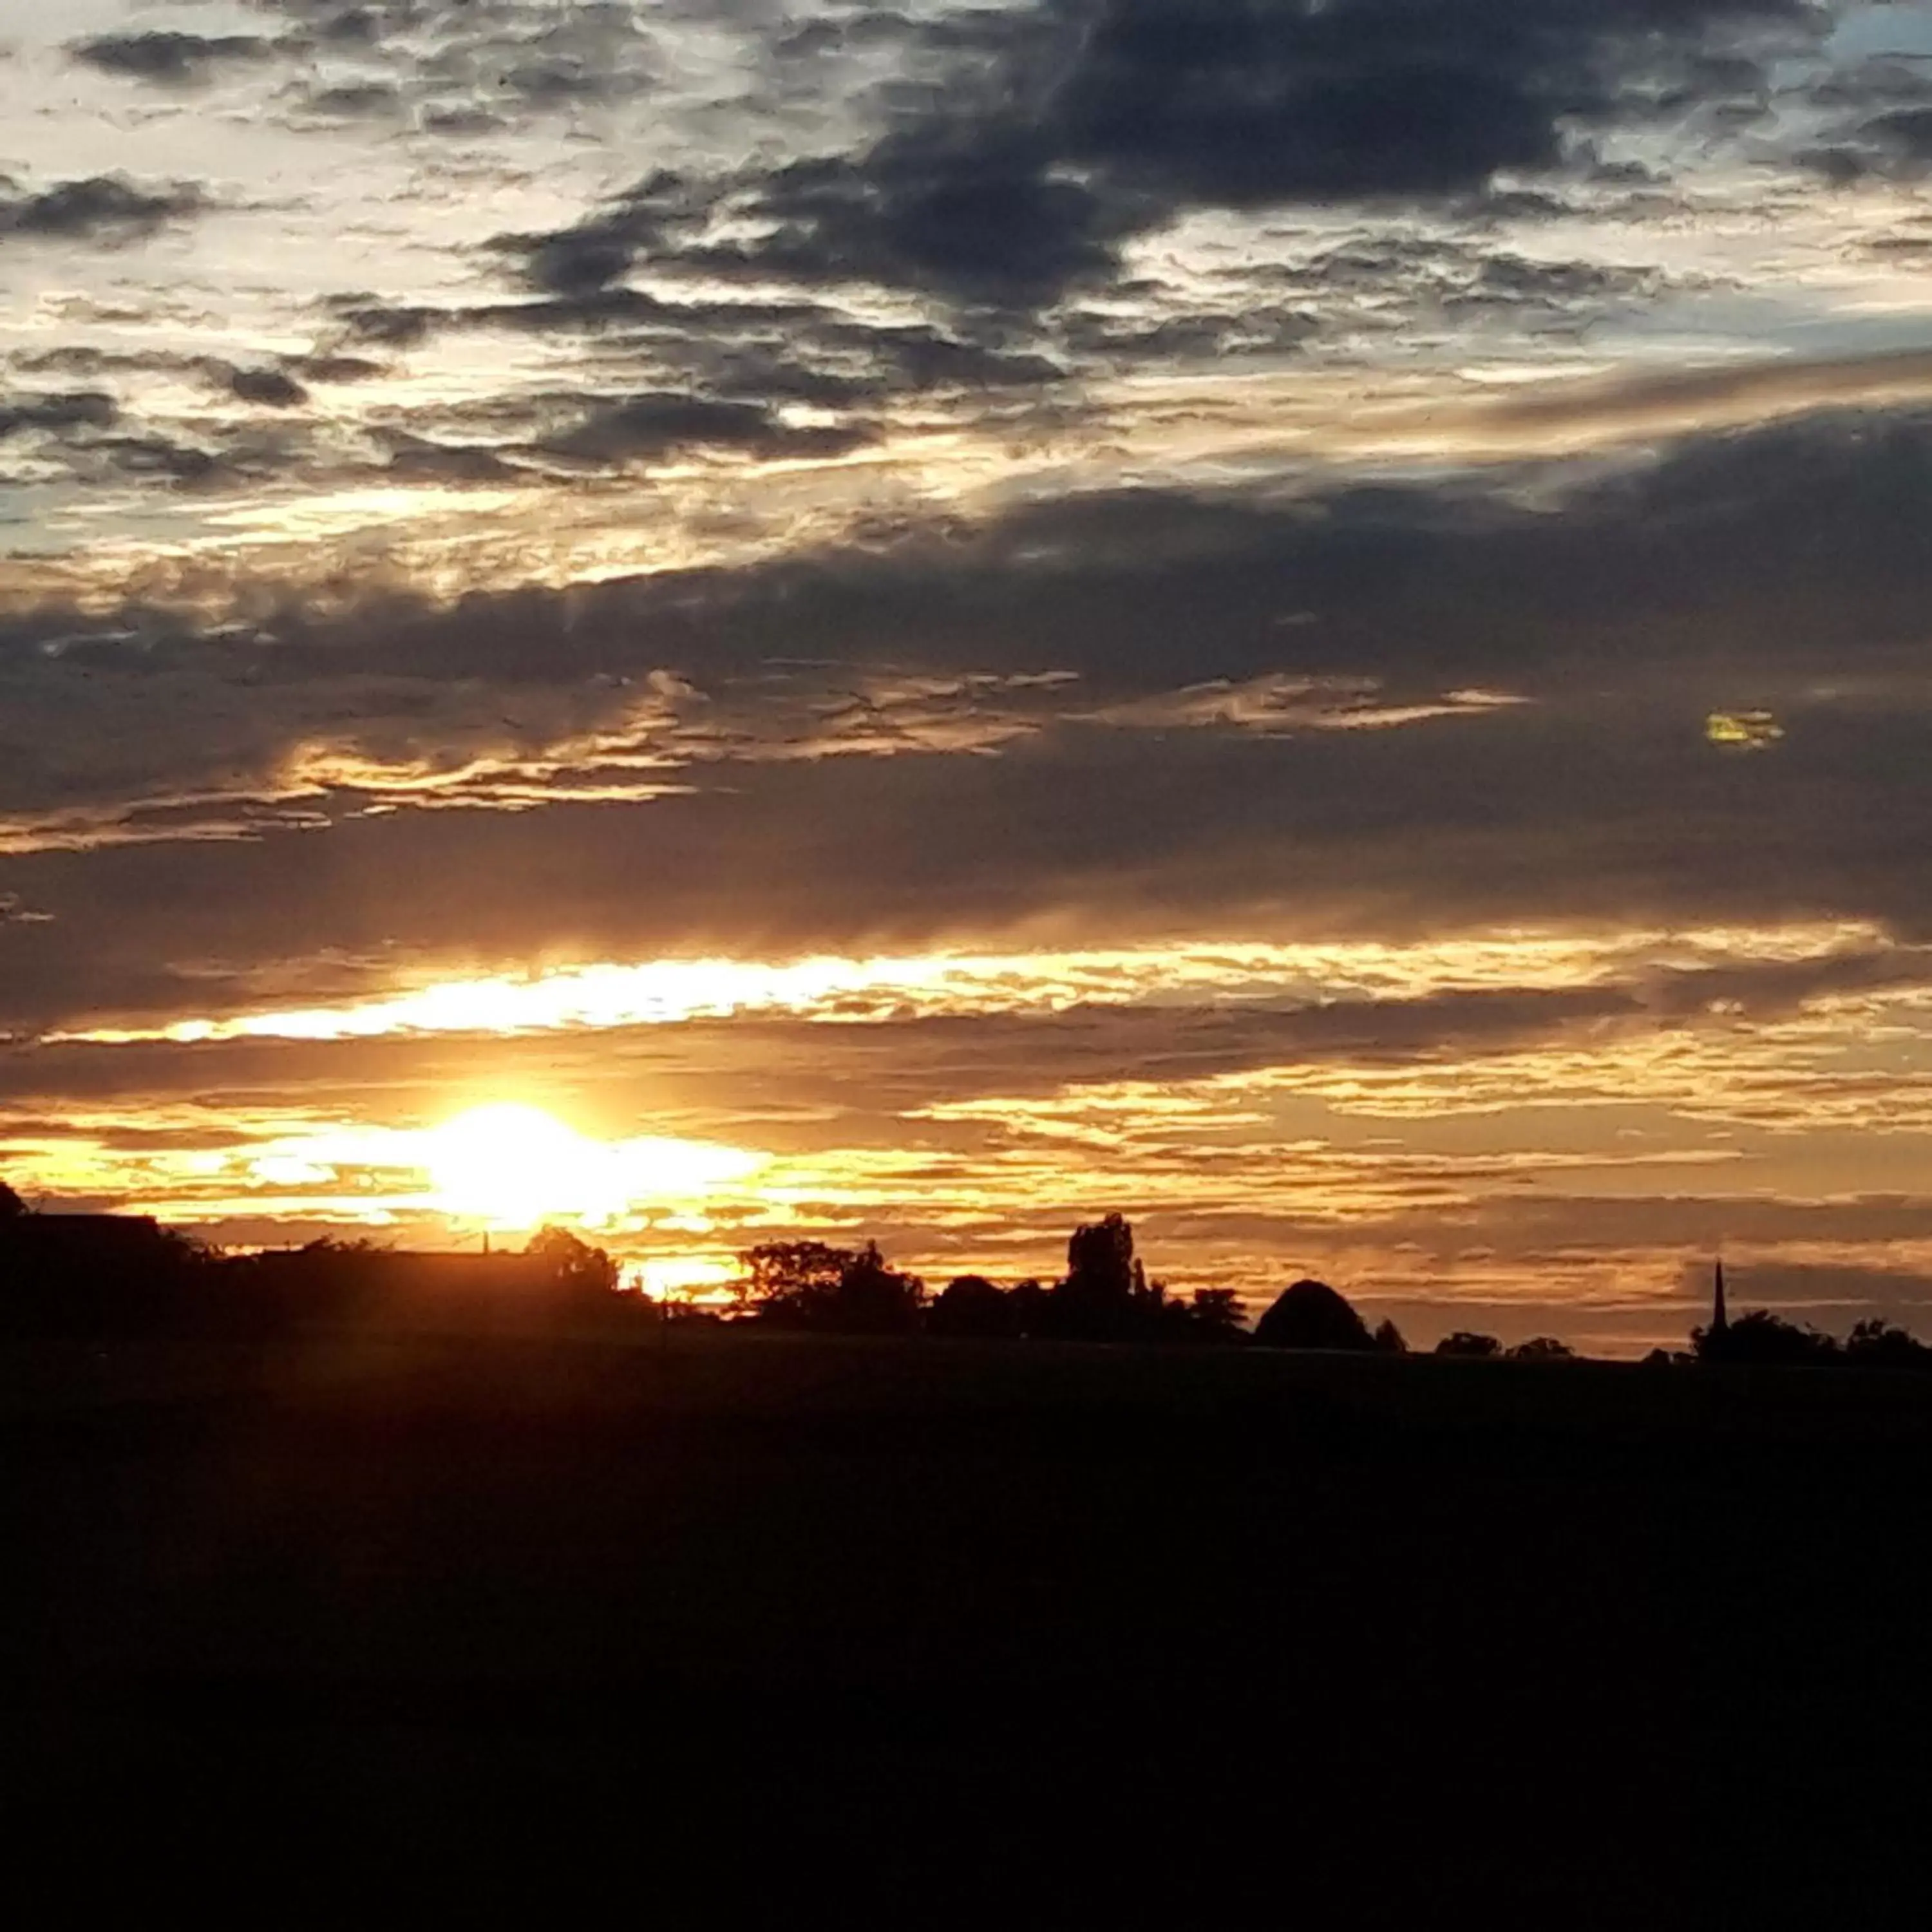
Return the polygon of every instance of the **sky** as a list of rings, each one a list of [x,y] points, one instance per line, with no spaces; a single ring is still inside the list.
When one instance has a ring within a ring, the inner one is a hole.
[[[1053,1276],[1074,1222],[1124,1211],[1155,1276],[1266,1298],[1315,1274],[1424,1342],[1459,1327],[1626,1354],[1682,1341],[1721,1249],[1734,1298],[1836,1330],[1875,1316],[1932,1333],[1932,7],[1770,0],[0,0],[0,1174],[44,1206],[140,1211],[236,1247],[334,1236],[440,1246],[560,1218],[595,1234],[647,1286],[715,1286],[754,1241],[871,1238],[926,1277]]]

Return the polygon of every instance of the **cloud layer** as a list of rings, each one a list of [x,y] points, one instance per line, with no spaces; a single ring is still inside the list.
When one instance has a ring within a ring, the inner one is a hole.
[[[1923,1168],[1932,1031],[1926,914],[1932,230],[1921,206],[1932,42],[1912,10],[1772,0],[1046,0],[994,7],[273,4],[46,19],[0,0],[5,32],[0,450],[9,562],[0,609],[0,1167],[62,1199],[143,1203],[241,1240],[372,1222],[415,1240],[448,1232],[407,1175],[347,1156],[494,1098],[535,1100],[614,1145],[664,1136],[746,1150],[734,1192],[639,1206],[614,1233],[640,1262],[715,1268],[764,1232],[876,1230],[923,1267],[1046,1270],[1069,1218],[1120,1205],[1175,1276],[1248,1287],[1323,1270],[1415,1326],[1558,1330],[1620,1348],[1682,1333],[1715,1243],[1780,1306],[1912,1312],[1932,1268]]]

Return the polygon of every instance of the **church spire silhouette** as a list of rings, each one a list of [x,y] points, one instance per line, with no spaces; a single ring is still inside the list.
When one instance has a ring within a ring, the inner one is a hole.
[[[1724,1275],[1722,1260],[1720,1256],[1715,1259],[1714,1268],[1713,1310],[1710,1333],[1714,1336],[1721,1336],[1727,1332],[1728,1326]]]

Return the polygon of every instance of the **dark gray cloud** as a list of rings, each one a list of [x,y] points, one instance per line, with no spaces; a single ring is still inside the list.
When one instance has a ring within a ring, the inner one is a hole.
[[[1634,266],[1528,256],[1499,244],[1482,224],[1468,224],[1463,232],[1399,232],[1369,229],[1292,265],[1244,263],[1235,269],[1195,275],[1184,293],[1150,283],[1114,288],[1101,304],[1067,303],[1049,322],[1048,334],[1084,372],[1094,362],[1130,364],[1165,360],[1205,361],[1245,354],[1275,358],[1306,347],[1379,338],[1414,341],[1418,334],[1499,328],[1520,332],[1572,334],[1651,305],[1666,292],[1710,286],[1712,280]]]
[[[386,374],[387,365],[370,358],[338,353],[322,352],[295,358],[292,366],[298,376],[311,382],[323,384],[346,384],[372,380]]]
[[[385,472],[394,481],[404,483],[423,483],[444,487],[497,486],[530,482],[530,476],[490,448],[472,444],[448,444],[400,430],[388,430],[380,436],[388,451]]]
[[[404,113],[405,104],[400,91],[392,83],[379,80],[365,80],[320,85],[301,84],[292,88],[287,98],[301,118],[335,122],[394,118]]]
[[[1074,373],[1072,358],[1036,331],[992,326],[943,328],[928,322],[863,320],[818,300],[672,299],[625,286],[596,285],[597,268],[586,263],[577,288],[514,300],[445,307],[391,301],[371,292],[343,292],[326,304],[330,325],[347,344],[410,350],[446,334],[487,332],[580,339],[596,357],[595,372],[626,366],[691,385],[722,401],[776,407],[799,403],[835,410],[882,402],[895,397],[987,398],[1035,392],[1064,382]],[[512,235],[491,244],[498,252],[518,253],[532,238]],[[544,272],[568,281],[574,272],[560,266]]]
[[[1923,178],[1932,161],[1932,106],[1916,105],[1892,110],[1864,120],[1834,142],[1808,150],[1802,158],[1813,170],[1842,185],[1870,178],[1913,182]]]
[[[671,249],[714,272],[736,267],[817,284],[860,280],[910,286],[972,302],[1030,308],[1114,275],[1121,242],[1190,208],[1399,202],[1444,206],[1486,195],[1501,178],[1545,173],[1565,164],[1574,130],[1721,109],[1734,121],[1762,112],[1769,85],[1749,45],[1767,31],[1815,38],[1826,16],[1797,0],[1048,0],[1036,9],[974,16],[963,59],[957,42],[942,50],[932,81],[886,103],[891,125],[862,152],[809,158],[702,190],[658,175],[581,224],[530,242],[529,272],[550,287],[608,284],[638,257]],[[725,242],[705,230],[720,209],[763,224],[754,239]],[[1573,157],[1586,170],[1594,154],[1579,144]]]
[[[344,292],[330,298],[326,306],[333,320],[353,341],[395,348],[410,348],[427,340],[437,328],[449,325],[452,312],[428,304],[394,303],[370,291]]]
[[[10,237],[81,239],[112,244],[137,241],[201,212],[207,204],[200,189],[183,184],[145,188],[118,174],[79,178],[32,191],[6,178],[0,178],[0,242]]]
[[[75,59],[103,72],[174,86],[191,86],[206,81],[212,73],[224,67],[262,62],[272,56],[274,44],[261,37],[250,35],[208,36],[172,31],[146,31],[100,36],[71,44],[68,50]]]
[[[828,456],[845,453],[872,440],[865,429],[847,425],[798,426],[780,420],[770,409],[753,404],[718,400],[689,394],[659,392],[622,398],[593,407],[574,426],[549,438],[542,447],[547,453],[585,462],[616,466],[658,461],[681,450],[695,448],[738,452],[758,457]]]
[[[210,436],[196,440],[155,430],[98,437],[76,449],[76,466],[85,472],[89,466],[117,473],[122,477],[157,481],[183,489],[218,490],[282,480],[303,464],[303,452],[278,437],[242,435],[224,439]]]
[[[289,366],[238,366],[220,357],[171,350],[109,350],[89,344],[65,344],[56,348],[17,353],[12,359],[14,368],[34,374],[56,373],[98,377],[158,374],[194,376],[219,393],[251,404],[279,408],[296,407],[308,400],[308,392],[290,370],[314,375],[318,368],[326,372],[332,367],[329,358],[289,358]],[[322,374],[317,380],[351,380],[380,372],[380,364],[348,362],[346,375]]]
[[[191,426],[146,421],[124,400],[104,388],[25,392],[0,401],[0,442],[20,442],[40,464],[56,460],[83,483],[148,479],[183,489],[213,489],[286,480],[316,467],[311,438],[301,426],[210,419]],[[158,373],[194,376],[226,398],[282,412],[305,402],[308,392],[279,368],[237,367],[218,358],[162,352],[107,352],[76,346],[18,358],[16,366],[43,374],[56,371],[98,376]]]
[[[430,134],[472,135],[520,119],[562,114],[633,98],[648,90],[656,76],[655,44],[635,6],[602,0],[559,8],[546,0],[385,0],[372,5],[308,4],[305,0],[259,0],[260,9],[289,23],[276,34],[209,36],[172,30],[111,34],[73,44],[71,56],[100,70],[164,87],[182,88],[205,82],[223,70],[273,62],[295,74],[277,97],[293,126],[312,128],[389,118]]]
[[[1071,2],[1061,10],[1083,29],[1078,50],[1038,117],[1058,159],[1089,165],[1185,203],[1240,206],[1388,196],[1432,198],[1484,188],[1498,172],[1538,171],[1559,159],[1564,119],[1611,120],[1651,99],[1733,98],[1761,83],[1759,68],[1743,57],[1714,58],[1705,37],[1714,26],[1802,22],[1807,9],[1752,0],[1342,0],[1318,8],[1220,0],[1112,0],[1092,8]]]
[[[1910,181],[1921,178],[1932,155],[1932,63],[1894,54],[1828,71],[1810,88],[1808,99],[1828,118],[1828,130],[1798,158],[1809,169],[1843,186],[1868,178]]]
[[[308,400],[308,393],[302,384],[283,370],[270,368],[235,368],[228,372],[226,378],[228,391],[239,400],[266,406],[285,408],[299,406]]]
[[[28,396],[0,404],[0,440],[27,432],[104,429],[118,420],[118,408],[112,396],[98,391],[78,391]]]

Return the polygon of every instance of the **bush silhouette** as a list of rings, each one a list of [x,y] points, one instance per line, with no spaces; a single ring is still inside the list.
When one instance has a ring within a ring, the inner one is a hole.
[[[1538,1336],[1511,1347],[1505,1352],[1510,1359],[1527,1361],[1553,1361],[1575,1360],[1575,1352],[1567,1344],[1556,1338]]]
[[[1492,1359],[1502,1354],[1502,1345],[1496,1337],[1474,1331],[1456,1330],[1438,1341],[1434,1352],[1441,1356],[1477,1359]]]
[[[1372,1338],[1374,1346],[1378,1352],[1396,1355],[1405,1355],[1409,1352],[1408,1345],[1400,1329],[1392,1318],[1384,1318],[1376,1328]]]
[[[1262,1346],[1285,1348],[1367,1352],[1376,1346],[1360,1316],[1344,1296],[1324,1282],[1305,1278],[1292,1283],[1259,1318],[1254,1339]]]

